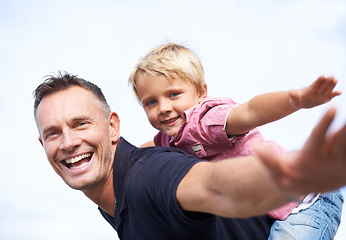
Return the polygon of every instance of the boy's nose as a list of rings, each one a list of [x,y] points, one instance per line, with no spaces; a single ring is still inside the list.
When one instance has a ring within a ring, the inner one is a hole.
[[[172,107],[170,103],[167,101],[163,102],[162,102],[159,107],[159,113],[165,113],[170,112],[172,111]]]

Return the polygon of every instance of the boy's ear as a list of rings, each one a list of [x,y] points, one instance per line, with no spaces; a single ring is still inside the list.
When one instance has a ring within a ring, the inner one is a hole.
[[[208,92],[207,94],[207,85],[204,83],[202,88],[199,92],[199,103],[203,101],[207,96]]]

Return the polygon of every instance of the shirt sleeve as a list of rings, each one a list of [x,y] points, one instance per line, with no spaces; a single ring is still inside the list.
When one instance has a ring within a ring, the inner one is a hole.
[[[163,132],[160,131],[157,135],[154,136],[154,142],[155,146],[167,146],[167,147],[169,146],[170,136],[169,136]]]
[[[195,107],[190,109],[186,113],[186,122],[184,127],[178,135],[173,139],[175,147],[201,158],[208,160],[223,159],[228,155],[224,153],[224,148],[228,148],[227,152],[230,152],[229,146],[236,140],[236,136],[230,139],[227,135],[225,129],[225,122],[230,109],[237,105],[237,104],[230,99],[226,98],[207,98],[209,99]],[[233,146],[232,150],[237,146]]]

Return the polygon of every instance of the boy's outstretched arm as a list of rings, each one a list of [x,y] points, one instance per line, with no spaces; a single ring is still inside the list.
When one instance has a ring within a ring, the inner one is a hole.
[[[249,101],[234,108],[230,111],[227,117],[226,127],[226,131],[229,136],[243,134],[257,127],[280,119],[302,108],[311,108],[328,102],[336,96],[342,93],[339,91],[333,91],[338,81],[332,76],[327,77],[321,76],[309,86],[304,88],[287,91],[268,93],[256,96]]]
[[[300,196],[313,192],[319,192],[332,191],[346,185],[346,124],[332,135],[326,135],[335,114],[335,109],[330,109],[314,129],[302,149],[302,150],[284,155],[278,155],[265,146],[257,146],[256,155],[240,158],[228,159],[218,162],[201,162],[196,164],[182,180],[176,193],[179,204],[184,210],[210,213],[227,217],[247,217],[264,214]]]

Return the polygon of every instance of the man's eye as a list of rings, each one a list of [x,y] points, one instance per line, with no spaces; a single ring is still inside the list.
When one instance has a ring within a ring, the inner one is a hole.
[[[55,137],[58,133],[56,132],[50,132],[45,135],[45,139],[50,139]]]
[[[85,122],[79,122],[79,124],[78,122],[76,126],[79,127],[84,127],[89,123]]]

